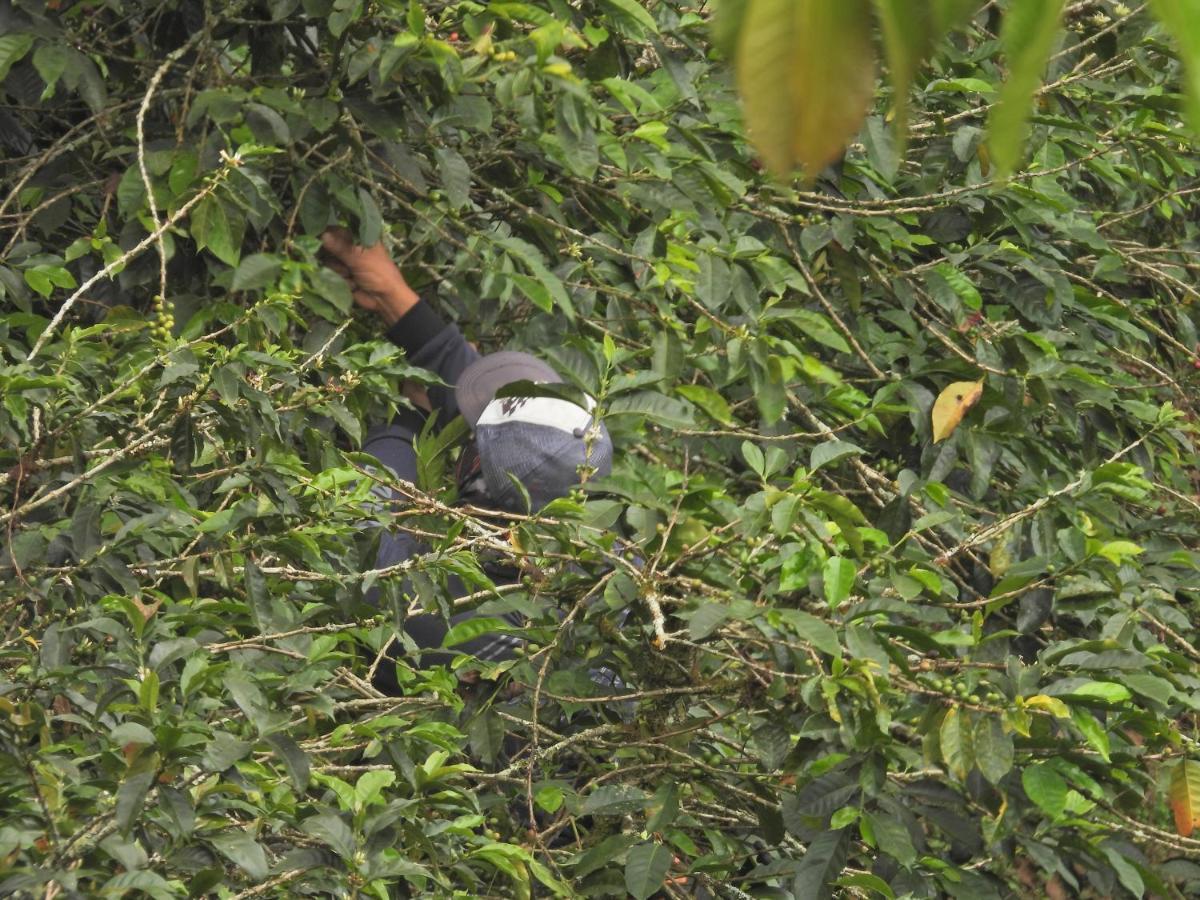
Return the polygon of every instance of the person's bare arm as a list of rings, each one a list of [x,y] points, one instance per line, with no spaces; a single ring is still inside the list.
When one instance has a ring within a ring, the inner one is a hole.
[[[476,349],[465,340],[457,328],[442,321],[435,311],[422,301],[408,284],[382,243],[365,248],[355,244],[352,233],[344,228],[328,228],[321,236],[325,263],[349,282],[355,302],[361,307],[376,313],[383,320],[388,339],[405,350],[411,363],[435,372],[446,384],[431,386],[427,391],[412,383],[405,385],[405,396],[418,407],[439,411],[446,421],[458,414],[453,388],[463,370],[480,356]]]
[[[345,228],[333,227],[326,230],[321,236],[322,245],[327,255],[327,264],[349,282],[355,302],[361,307],[379,315],[389,328],[418,303],[418,296],[407,283],[382,242],[366,248],[355,244],[351,233]]]

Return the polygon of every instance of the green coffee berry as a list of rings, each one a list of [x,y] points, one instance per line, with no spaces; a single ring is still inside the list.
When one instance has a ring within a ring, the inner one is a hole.
[[[168,304],[163,296],[155,294],[152,305],[156,315],[156,322],[152,333],[161,340],[167,340],[171,337],[175,322],[172,306]]]

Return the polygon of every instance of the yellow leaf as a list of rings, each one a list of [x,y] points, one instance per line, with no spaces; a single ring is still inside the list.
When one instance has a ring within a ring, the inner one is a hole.
[[[154,599],[153,602],[147,603],[143,602],[140,597],[131,597],[132,601],[147,621],[157,612],[163,602],[161,597]]]
[[[492,34],[493,30],[493,26],[489,26],[472,46],[473,51],[480,56],[491,56],[494,50],[494,46]]]
[[[1058,718],[1069,718],[1070,714],[1069,710],[1065,703],[1059,699],[1042,694],[1038,694],[1024,699],[1024,706],[1048,711]]]
[[[749,137],[769,170],[783,178],[799,163],[806,178],[812,180],[828,164],[838,158],[860,128],[875,92],[875,69],[869,0],[751,0],[740,31],[736,55],[737,85],[742,100]]]
[[[1184,759],[1179,762],[1173,770],[1169,788],[1169,799],[1173,814],[1177,831],[1182,837],[1189,837],[1200,823],[1200,762]]]
[[[956,382],[947,386],[938,397],[933,407],[932,416],[933,441],[937,443],[950,436],[962,420],[966,412],[980,399],[983,389],[982,381],[978,382]]]

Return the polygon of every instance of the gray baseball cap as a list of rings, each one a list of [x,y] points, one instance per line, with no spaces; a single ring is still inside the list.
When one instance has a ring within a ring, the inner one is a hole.
[[[525,501],[512,479],[519,481],[529,496],[533,512],[579,485],[583,466],[591,470],[590,478],[611,473],[613,446],[606,428],[592,413],[592,398],[587,409],[558,397],[495,397],[498,390],[517,381],[550,384],[563,382],[551,366],[528,354],[509,350],[488,355],[471,364],[456,381],[455,397],[461,413],[474,430],[481,469],[489,497],[503,509],[525,512]]]

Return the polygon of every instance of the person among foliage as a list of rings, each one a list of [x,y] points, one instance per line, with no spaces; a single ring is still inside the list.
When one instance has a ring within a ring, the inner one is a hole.
[[[613,444],[606,428],[589,410],[558,397],[496,397],[501,388],[522,381],[545,385],[563,381],[544,361],[524,352],[504,351],[481,355],[467,342],[457,327],[444,321],[432,306],[417,296],[383,245],[358,246],[345,228],[330,228],[321,235],[326,263],[349,282],[356,305],[380,316],[388,339],[405,351],[411,363],[434,372],[442,381],[416,400],[428,408],[404,410],[390,423],[370,428],[363,447],[404,482],[417,482],[418,459],[414,444],[429,413],[445,424],[461,414],[472,433],[456,464],[459,503],[511,513],[534,512],[580,485],[584,471],[590,478],[611,472]],[[418,662],[425,666],[449,662],[459,651],[493,663],[511,657],[522,640],[510,633],[489,633],[457,645],[453,652],[441,649],[448,627],[442,616],[425,614],[407,618],[404,629],[420,651]],[[403,530],[383,530],[376,566],[391,567],[421,551],[421,541]],[[451,588],[456,597],[468,593],[458,577],[451,577]],[[470,610],[450,619],[450,627],[476,615]],[[512,611],[503,617],[519,628],[521,616]],[[388,490],[388,499],[403,503],[403,496]],[[501,581],[516,574],[502,569],[496,577]]]

